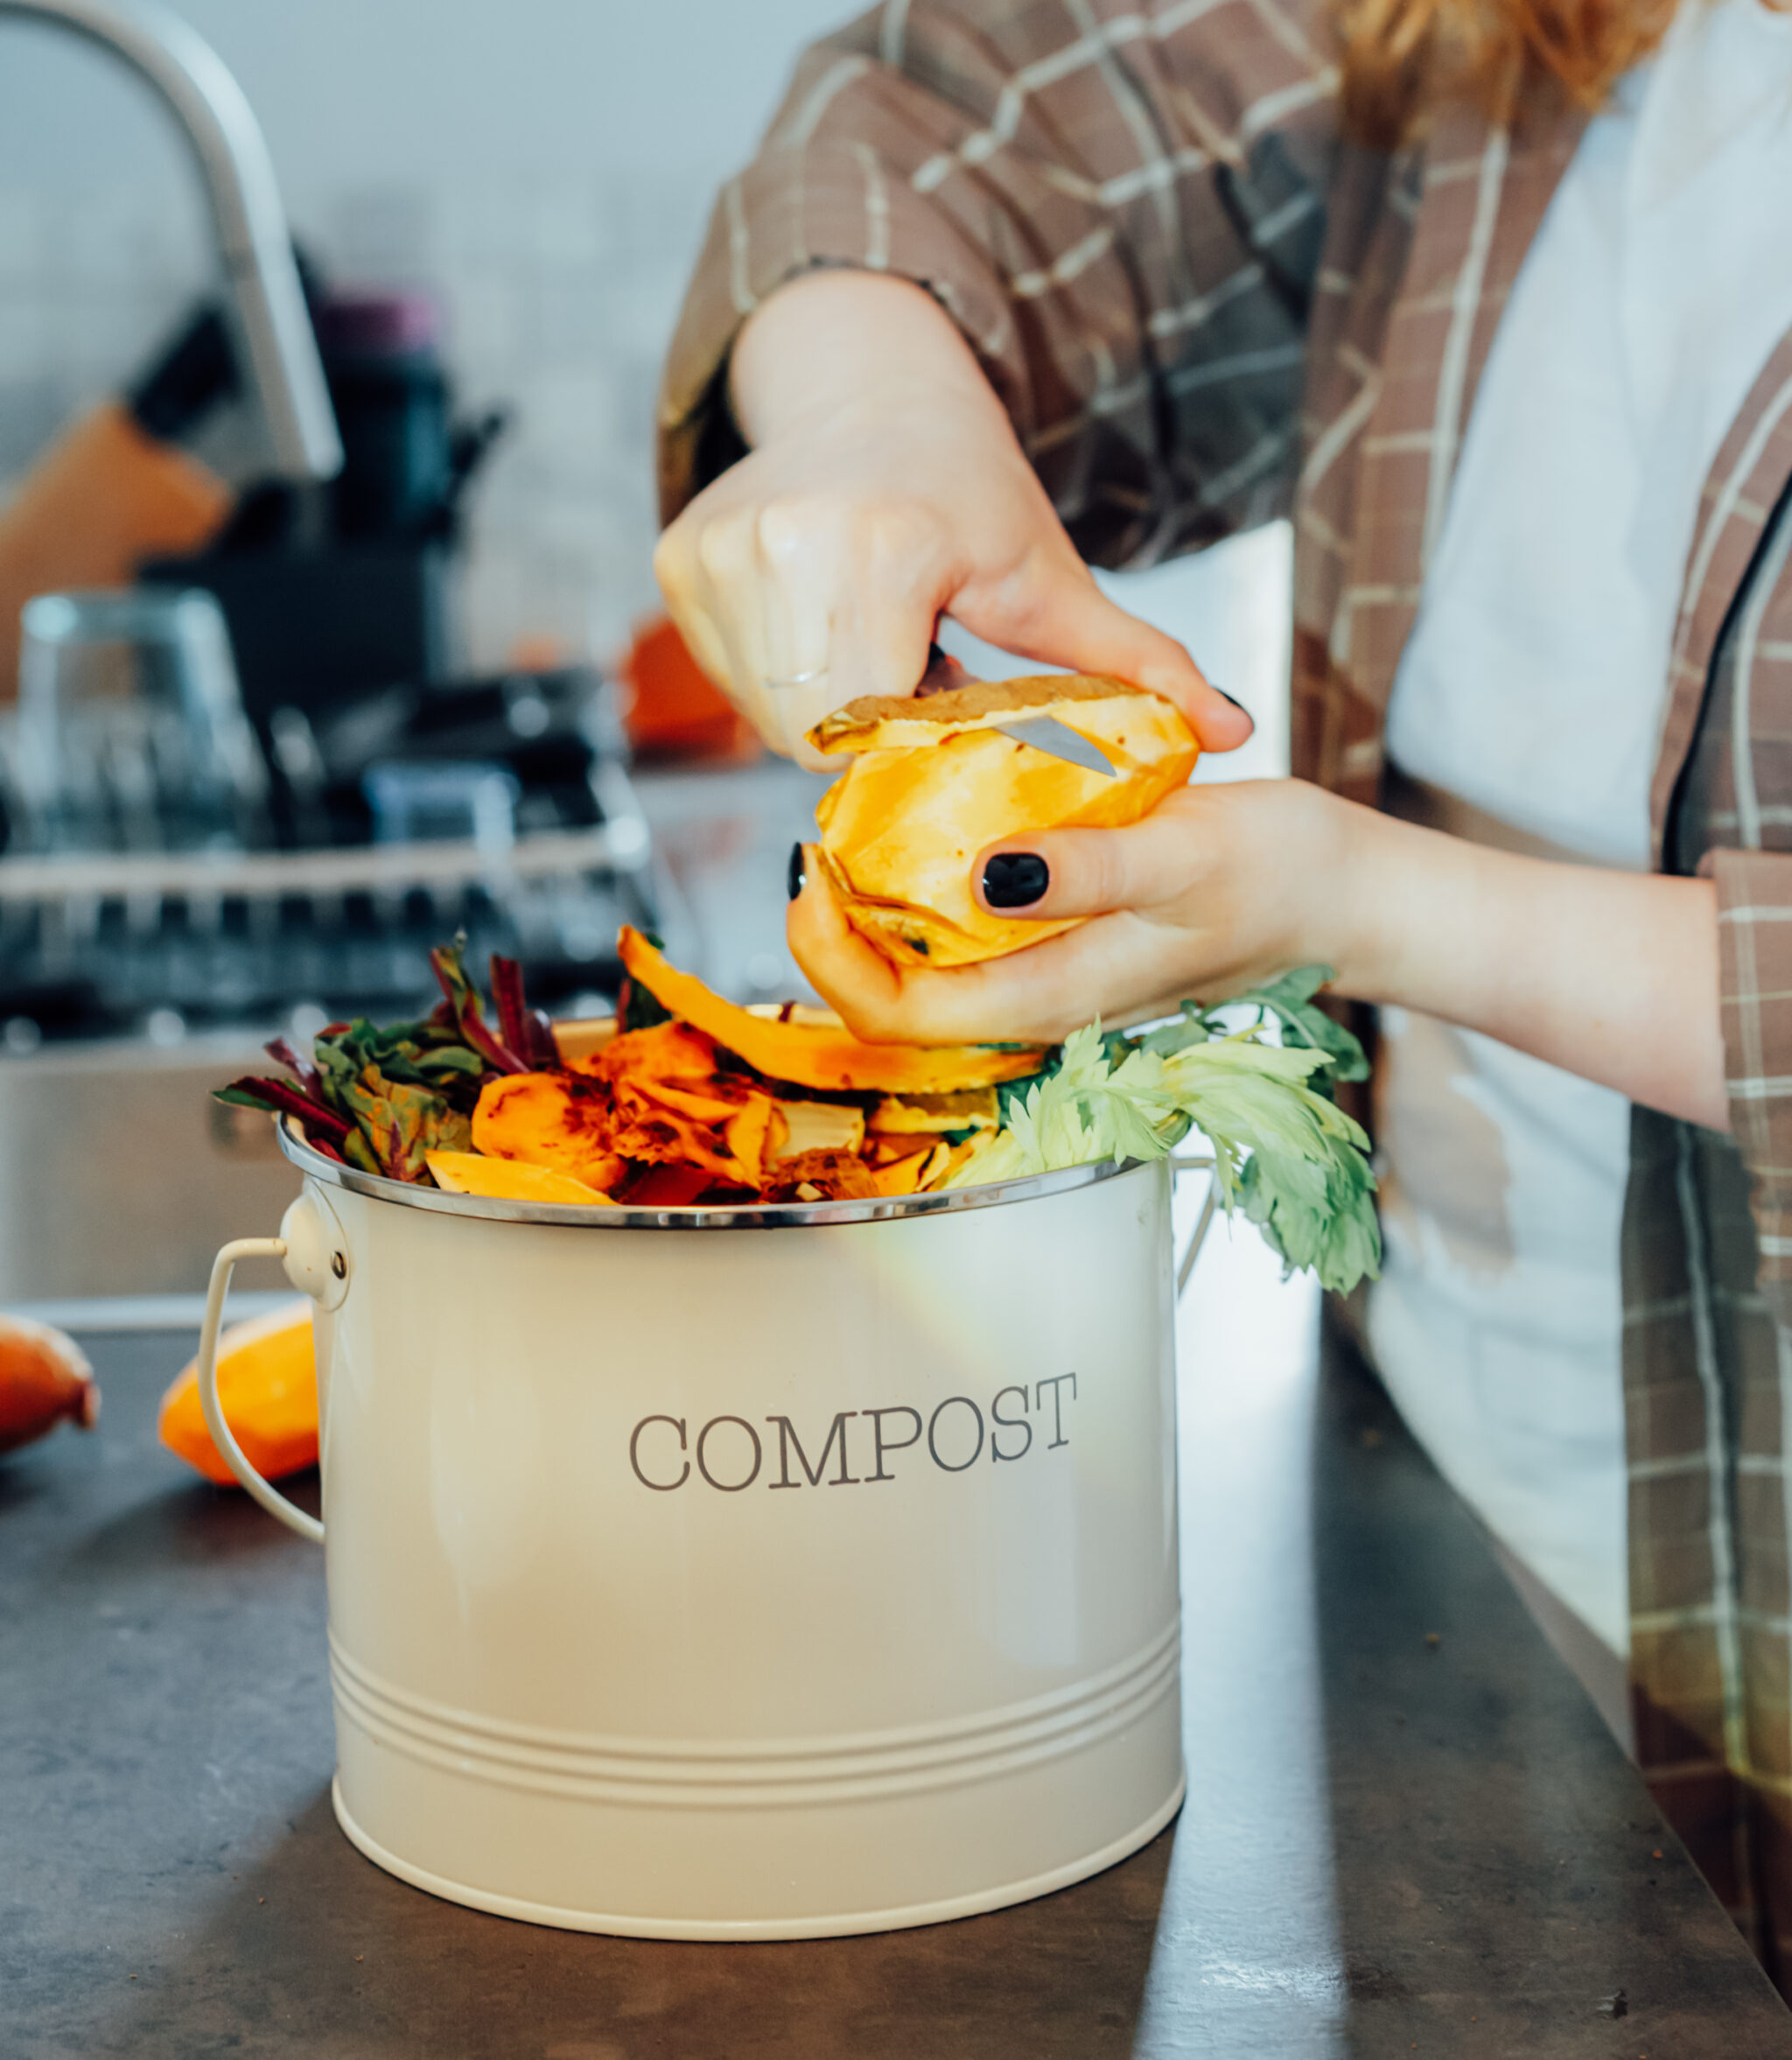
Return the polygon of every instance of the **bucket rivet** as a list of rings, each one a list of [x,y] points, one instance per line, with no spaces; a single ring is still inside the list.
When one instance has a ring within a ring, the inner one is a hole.
[[[332,1275],[339,1280],[346,1278],[347,1269],[346,1254],[339,1250],[332,1252],[330,1264]]]

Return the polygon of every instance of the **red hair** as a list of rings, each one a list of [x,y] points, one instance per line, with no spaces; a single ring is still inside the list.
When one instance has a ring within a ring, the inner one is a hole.
[[[1342,44],[1343,100],[1348,127],[1363,140],[1388,148],[1410,138],[1440,104],[1466,101],[1496,121],[1508,120],[1523,92],[1551,83],[1572,102],[1592,111],[1601,106],[1616,80],[1656,48],[1675,13],[1676,0],[1335,0],[1334,18]]]

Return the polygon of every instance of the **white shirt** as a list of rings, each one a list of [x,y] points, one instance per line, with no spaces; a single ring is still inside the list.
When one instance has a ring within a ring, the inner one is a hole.
[[[1610,109],[1590,123],[1516,282],[1474,403],[1448,509],[1388,712],[1387,750],[1400,769],[1530,835],[1599,864],[1639,869],[1648,863],[1648,801],[1675,619],[1704,478],[1765,359],[1792,325],[1792,18],[1752,0],[1686,0],[1656,57],[1622,81]],[[1386,1271],[1370,1301],[1370,1338],[1390,1391],[1439,1467],[1505,1542],[1617,1652],[1628,1645],[1618,1240],[1628,1165],[1628,1106],[1621,1097],[1478,1036],[1393,1010],[1384,1012],[1380,1136],[1386,1159]]]

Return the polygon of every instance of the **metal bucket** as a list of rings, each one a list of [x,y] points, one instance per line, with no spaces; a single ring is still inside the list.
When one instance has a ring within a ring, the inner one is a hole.
[[[283,1132],[283,1149],[306,1178],[276,1238],[227,1244],[214,1266],[200,1354],[201,1394],[214,1437],[244,1485],[284,1522],[326,1544],[338,1762],[332,1799],[344,1832],[371,1860],[417,1887],[490,1912],[590,1931],[702,1939],[818,1937],[914,1925],[1012,1904],[1095,1874],[1151,1839],[1181,1802],[1170,1168],[1095,1165],[998,1186],[887,1201],[681,1210],[579,1209],[452,1195],[351,1172]],[[322,1524],[255,1475],[219,1413],[214,1346],[232,1265],[249,1255],[281,1256],[295,1285],[313,1296],[322,1428]]]

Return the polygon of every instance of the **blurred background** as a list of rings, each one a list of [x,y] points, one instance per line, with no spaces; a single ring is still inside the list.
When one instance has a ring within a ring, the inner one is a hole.
[[[535,1000],[574,1013],[608,1005],[617,921],[647,921],[713,984],[746,1000],[802,991],[782,941],[783,864],[823,784],[757,752],[656,622],[651,443],[658,367],[718,185],[749,155],[802,44],[845,17],[838,0],[184,0],[178,12],[233,74],[264,137],[347,462],[330,486],[295,485],[270,445],[268,397],[245,354],[205,183],[171,108],[116,53],[0,3],[0,1300],[195,1286],[220,1237],[253,1229],[290,1181],[258,1124],[239,1126],[206,1095],[276,1031],[301,1037],[354,1009],[391,1018],[430,1004],[427,945],[466,927],[474,964],[494,948],[522,958]],[[1202,774],[1234,778],[1285,767],[1289,543],[1280,526],[1191,560],[1114,580],[1126,603],[1169,628],[1259,720],[1253,744]],[[164,1206],[129,1209],[132,1234],[102,1259],[89,1229],[126,1173]],[[1026,669],[959,638],[957,654],[987,675]]]
[[[473,665],[501,665],[518,637],[550,636],[574,651],[611,651],[654,598],[646,548],[654,530],[650,443],[656,369],[715,188],[749,153],[799,46],[850,11],[831,0],[186,0],[179,11],[232,69],[263,130],[295,232],[334,281],[424,292],[441,308],[444,354],[469,404],[503,400],[515,417],[474,499],[466,620]],[[16,476],[81,406],[126,381],[194,298],[215,285],[216,249],[183,137],[141,83],[105,54],[46,26],[0,20],[0,480]]]

